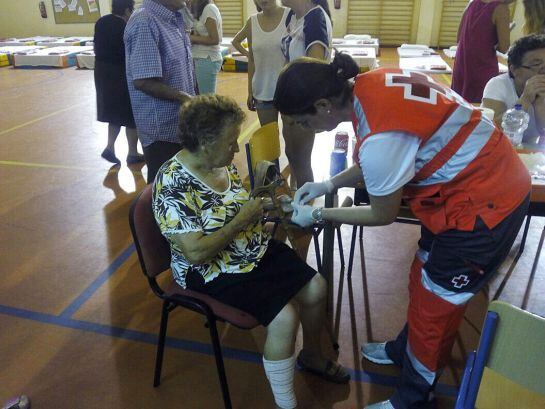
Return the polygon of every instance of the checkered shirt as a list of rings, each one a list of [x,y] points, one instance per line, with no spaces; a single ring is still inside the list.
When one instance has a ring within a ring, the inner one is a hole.
[[[167,85],[177,90],[186,92],[191,95],[195,95],[194,70],[191,53],[191,46],[189,37],[185,31],[183,19],[181,13],[172,11],[152,0],[144,0],[143,7],[132,15],[126,26],[124,37],[126,56],[126,66],[128,86],[134,115],[141,143],[145,147],[157,141],[180,143],[177,133],[179,103],[175,101],[169,101],[156,98],[135,89],[133,81],[138,79],[159,78]]]

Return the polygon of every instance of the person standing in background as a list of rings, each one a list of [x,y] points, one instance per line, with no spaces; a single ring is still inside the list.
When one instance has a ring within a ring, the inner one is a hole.
[[[180,11],[185,5],[185,0],[144,0],[142,8],[136,11],[127,24],[124,36],[126,56],[127,80],[134,115],[148,170],[147,182],[152,183],[160,166],[182,149],[177,134],[179,106],[196,94],[190,40]]]
[[[523,0],[523,3],[525,11],[525,21],[523,29],[525,35],[534,34],[545,34],[545,0]]]
[[[286,19],[286,29],[282,39],[282,50],[287,61],[290,62],[302,57],[306,56],[328,61],[331,57],[332,33],[331,16],[327,0],[282,0],[282,5],[290,8],[291,10]],[[295,178],[297,186],[301,187],[304,183],[313,181],[313,174],[311,164],[311,156],[314,143],[315,131],[296,124],[291,118],[282,116],[283,135],[285,142],[285,150],[290,166],[291,175]]]
[[[290,10],[284,7],[279,6],[275,0],[254,0],[256,7],[262,11],[251,16],[244,27],[235,37],[232,42],[236,49],[242,48],[241,41],[247,37],[248,43],[248,95],[247,106],[250,111],[257,111],[258,116],[261,126],[278,121],[278,113],[272,104],[278,76],[285,64],[285,59],[281,47],[281,40],[286,24],[286,18]]]
[[[484,88],[488,81],[499,74],[499,70],[496,51],[506,52],[510,44],[510,33],[509,29],[510,13],[508,5],[515,0],[475,0],[469,3],[463,15],[458,32],[458,43],[452,79],[452,89],[468,101],[474,103],[481,102]]]
[[[216,88],[217,76],[221,68],[223,59],[220,49],[220,43],[223,36],[222,25],[222,19],[219,8],[210,0],[192,0],[191,5],[191,12],[195,20],[190,38],[192,45],[192,52],[196,76],[199,92],[201,94],[216,93]]]
[[[125,53],[123,39],[123,35],[126,23],[134,10],[134,0],[112,0],[112,14],[101,17],[95,24],[94,49],[96,57],[94,75],[97,103],[97,121],[108,123],[108,143],[101,155],[104,159],[115,164],[120,164],[120,160],[115,156],[115,142],[122,126],[126,127],[126,132],[128,143],[128,148],[127,164],[132,164],[144,161],[144,157],[137,151],[138,138],[127,86],[125,63]]]

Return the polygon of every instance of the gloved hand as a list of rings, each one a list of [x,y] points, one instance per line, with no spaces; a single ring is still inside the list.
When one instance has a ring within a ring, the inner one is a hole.
[[[300,205],[294,202],[292,203],[293,209],[293,213],[291,219],[292,222],[302,227],[307,227],[316,223],[312,216],[312,213],[315,209],[315,207],[308,205]]]
[[[315,198],[333,192],[334,188],[333,183],[329,180],[321,183],[309,182],[305,183],[302,187],[297,190],[294,196],[294,203],[298,204],[303,205],[309,202]]]

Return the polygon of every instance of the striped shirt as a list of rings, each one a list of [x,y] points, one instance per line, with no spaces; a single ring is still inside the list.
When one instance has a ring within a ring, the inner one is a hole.
[[[172,11],[152,0],[144,0],[143,7],[134,13],[127,24],[124,35],[128,87],[135,119],[141,143],[145,148],[155,142],[162,141],[180,143],[177,133],[179,104],[177,101],[169,101],[156,98],[135,89],[132,81],[140,79],[160,78],[162,82],[174,89],[195,95],[194,76],[190,41],[186,31],[181,13]]]

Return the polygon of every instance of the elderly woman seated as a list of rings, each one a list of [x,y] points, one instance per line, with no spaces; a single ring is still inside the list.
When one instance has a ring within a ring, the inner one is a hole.
[[[272,239],[262,226],[263,204],[261,199],[250,199],[232,162],[239,149],[237,141],[245,115],[233,99],[217,95],[202,95],[194,98],[183,106],[180,113],[179,132],[183,149],[161,167],[154,182],[153,197],[153,208],[156,220],[163,234],[170,243],[172,255],[172,270],[176,281],[182,287],[208,294],[218,300],[255,316],[267,330],[263,361],[266,375],[270,383],[276,403],[280,408],[296,408],[296,400],[293,387],[295,359],[295,340],[300,318],[303,330],[303,348],[296,360],[299,366],[332,382],[347,383],[350,375],[337,363],[326,359],[321,351],[320,335],[324,320],[326,287],[324,279],[302,260],[284,243]]]

